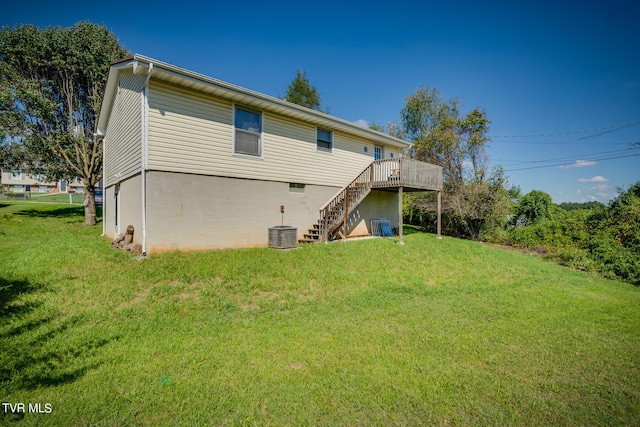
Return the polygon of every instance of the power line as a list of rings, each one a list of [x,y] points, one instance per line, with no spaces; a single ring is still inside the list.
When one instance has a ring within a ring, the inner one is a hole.
[[[622,152],[632,150],[639,150],[640,146],[636,147],[632,147],[624,149],[618,150],[612,150],[594,153],[574,155],[562,157],[553,158],[544,160],[515,160],[499,159],[495,160],[501,162],[520,163],[543,163],[562,160],[573,159],[577,159],[584,158],[588,156],[596,156],[613,153]]]
[[[592,145],[598,145],[598,143],[590,143],[582,141],[568,142],[553,142],[531,141],[507,141],[501,140],[503,141],[494,141],[498,143],[521,144],[528,144],[551,145],[581,145],[585,146]],[[630,144],[627,142],[621,142],[615,143],[607,142],[606,145],[621,145]]]
[[[491,136],[491,138],[526,138],[543,137],[558,136],[579,134],[582,133],[599,132],[598,134],[581,138],[582,139],[593,138],[602,135],[602,134],[611,132],[628,127],[639,125],[640,121],[636,121],[608,127],[607,127],[584,130],[567,132],[555,133],[543,134],[521,135],[505,135]]]
[[[526,170],[544,168],[561,166],[570,165],[574,164],[576,162],[570,162],[568,163],[561,163],[549,165],[535,166],[521,168],[511,169],[505,169],[505,172],[508,172]],[[586,160],[583,161],[602,161],[623,158],[635,157],[640,156],[640,153],[634,154],[622,156],[618,156],[598,158]]]

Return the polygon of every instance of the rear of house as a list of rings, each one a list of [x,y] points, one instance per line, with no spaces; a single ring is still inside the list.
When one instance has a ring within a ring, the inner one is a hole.
[[[144,253],[175,249],[188,250],[267,246],[268,227],[282,224],[297,227],[299,239],[318,221],[319,210],[376,159],[398,159],[402,150],[409,146],[406,142],[328,115],[236,86],[140,55],[135,55],[112,65],[99,122],[99,131],[104,137],[104,227],[106,236],[116,237],[130,224],[135,227],[134,241],[142,245]],[[388,218],[395,227],[398,223],[398,192],[373,189],[350,214],[346,234],[368,234],[371,219]]]

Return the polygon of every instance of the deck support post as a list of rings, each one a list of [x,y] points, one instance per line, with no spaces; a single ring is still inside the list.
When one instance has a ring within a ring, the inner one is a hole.
[[[348,232],[348,226],[349,204],[349,197],[350,189],[348,186],[345,190],[344,211],[343,228],[344,226],[344,239],[346,240]]]
[[[441,239],[441,191],[438,191],[437,194],[437,239]]]
[[[401,186],[399,187],[398,204],[398,228],[399,240],[399,244],[403,245],[404,244],[403,239],[403,187]]]

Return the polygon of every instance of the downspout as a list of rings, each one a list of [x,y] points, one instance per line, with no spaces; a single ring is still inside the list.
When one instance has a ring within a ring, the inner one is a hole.
[[[102,205],[102,223],[103,221],[102,233],[101,237],[104,237],[106,234],[106,223],[105,219],[106,205],[105,181],[105,180],[103,175],[103,178],[101,179],[102,183],[102,196],[103,200]],[[105,158],[104,153],[104,139],[103,142],[103,151],[102,172],[104,176],[104,158]],[[95,202],[95,195],[94,197],[94,204]]]
[[[149,66],[144,84],[142,102],[142,133],[141,154],[142,158],[141,167],[141,214],[142,236],[142,255],[147,255],[146,222],[146,175],[148,168],[148,151],[149,135],[148,117],[149,105],[148,101],[149,91],[149,82],[152,70],[153,70],[153,63],[149,63]]]
[[[106,234],[106,226],[105,215],[106,207],[105,186],[105,180],[103,175],[102,182],[102,200],[103,198],[102,207],[102,215],[103,229],[101,237],[104,237]],[[104,171],[104,160],[103,161],[102,171]],[[104,145],[103,147],[103,154],[104,154]],[[103,159],[104,159],[104,155],[103,155]]]

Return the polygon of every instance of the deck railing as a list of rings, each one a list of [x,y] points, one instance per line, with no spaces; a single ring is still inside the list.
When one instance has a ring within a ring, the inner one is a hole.
[[[442,167],[419,161],[403,158],[393,159],[375,160],[351,182],[343,188],[328,202],[320,210],[319,228],[320,232],[320,241],[325,241],[334,233],[341,233],[345,237],[347,233],[346,226],[349,214],[357,207],[373,188],[405,187],[415,190],[442,190]],[[340,227],[344,228],[342,233]]]
[[[372,175],[372,163],[363,172],[350,183],[342,189],[328,202],[324,206],[320,208],[320,219],[319,224],[321,241],[326,241],[329,235],[338,229],[344,223],[345,225],[348,216],[366,196],[371,191]],[[346,229],[344,234],[346,235]]]
[[[406,187],[415,189],[434,190],[442,190],[442,167],[424,162],[405,158],[391,159],[377,160],[372,163],[373,167],[373,188],[398,187]]]

